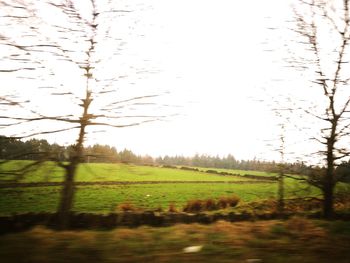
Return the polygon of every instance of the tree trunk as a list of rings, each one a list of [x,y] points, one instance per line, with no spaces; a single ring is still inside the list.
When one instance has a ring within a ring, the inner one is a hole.
[[[61,194],[61,198],[58,210],[59,218],[59,228],[64,229],[68,228],[70,223],[70,213],[73,205],[74,193],[75,193],[74,180],[75,175],[78,165],[82,162],[83,156],[83,146],[86,126],[88,125],[91,117],[88,113],[88,109],[91,102],[91,93],[87,87],[86,94],[86,98],[82,100],[83,104],[80,105],[83,107],[83,113],[80,119],[80,129],[78,138],[77,143],[74,147],[74,152],[70,159],[70,163],[65,167],[66,171],[62,190]],[[87,74],[89,73],[87,69]]]
[[[327,144],[327,166],[326,173],[324,176],[323,184],[323,188],[322,188],[324,200],[323,205],[323,214],[324,218],[329,219],[333,217],[334,210],[333,206],[334,192],[335,180],[334,175],[335,171],[334,166],[335,166],[334,147],[336,140],[335,132],[337,123],[337,122],[336,118],[332,123],[331,135],[328,139]]]
[[[323,214],[324,218],[329,219],[333,218],[334,213],[334,209],[333,205],[334,201],[334,185],[335,187],[334,178],[334,170],[333,165],[330,165],[327,170],[326,173],[322,190],[323,192]]]
[[[74,163],[71,163],[66,169],[66,171],[62,189],[61,194],[60,202],[58,211],[59,223],[59,228],[62,229],[66,229],[69,227],[70,221],[70,212],[73,206],[74,195],[75,191],[74,180],[75,172],[78,164]]]
[[[282,172],[281,172],[278,177],[278,197],[277,210],[279,214],[283,214],[284,210],[284,177]]]
[[[334,194],[333,187],[330,183],[329,185],[325,185],[325,187],[323,190],[324,201],[323,202],[323,214],[324,218],[328,219],[332,219],[334,214],[333,201],[334,203]]]

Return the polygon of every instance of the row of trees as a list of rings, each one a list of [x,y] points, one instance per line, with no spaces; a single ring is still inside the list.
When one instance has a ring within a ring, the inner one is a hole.
[[[263,161],[255,159],[251,160],[237,160],[234,156],[230,154],[226,156],[222,157],[218,156],[202,155],[197,154],[192,157],[176,156],[166,156],[155,159],[155,164],[172,165],[179,165],[200,167],[215,168],[233,169],[262,171],[269,172],[280,172],[280,163],[273,161]],[[310,167],[301,162],[294,163],[284,163],[284,170],[289,173],[296,174],[305,174]]]
[[[42,139],[31,139],[26,141],[4,136],[0,136],[0,159],[5,160],[33,160],[37,161],[43,159],[43,157],[51,156],[61,161],[67,162],[72,154],[74,154],[74,145],[66,146],[62,146],[55,143],[51,144],[46,140]],[[131,151],[126,149],[119,151],[113,146],[96,144],[92,146],[83,147],[83,153],[82,162],[100,162],[109,163],[113,162],[134,163],[142,163],[146,164],[148,163],[152,164],[154,162],[153,158],[146,156],[138,156]]]
[[[218,156],[202,155],[197,154],[192,157],[176,156],[167,156],[155,158],[148,155],[138,155],[129,150],[125,149],[117,152],[117,148],[106,145],[96,144],[92,146],[83,147],[83,162],[97,162],[112,163],[116,162],[153,165],[170,165],[189,166],[213,168],[238,169],[245,170],[254,170],[272,172],[278,172],[280,165],[273,161],[271,162],[255,160],[237,160],[232,154],[222,157]],[[51,144],[43,139],[31,139],[25,141],[0,135],[0,159],[25,160],[41,160],[43,155],[47,156],[49,155],[54,156],[61,161],[69,161],[70,155],[74,154],[74,146],[62,146],[55,143]],[[300,174],[305,172],[308,167],[302,163],[293,163],[283,165],[290,173]]]

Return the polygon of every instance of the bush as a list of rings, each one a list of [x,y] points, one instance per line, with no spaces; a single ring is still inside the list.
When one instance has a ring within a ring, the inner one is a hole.
[[[194,171],[199,171],[199,169],[197,168],[195,168],[183,166],[179,168],[183,170]]]
[[[215,200],[212,199],[208,199],[204,201],[204,205],[205,209],[211,211],[209,210],[214,210],[218,209],[218,207],[215,201]]]
[[[157,206],[159,207],[154,210],[156,212],[163,212],[163,208],[161,206]]]
[[[206,173],[219,174],[219,172],[215,170],[206,170]]]
[[[230,207],[235,207],[239,203],[240,199],[238,196],[234,195],[233,196],[227,197],[220,197],[218,201],[218,207],[224,209]]]
[[[178,212],[175,205],[173,204],[175,203],[170,203],[169,207],[168,212],[173,213],[174,213]]]
[[[235,195],[231,195],[233,196],[227,197],[228,206],[229,205],[230,207],[234,207],[237,206],[240,200],[241,199],[237,196]]]
[[[234,207],[239,203],[240,199],[238,196],[234,195],[233,196],[227,197],[220,197],[218,201],[216,203],[214,199],[198,200],[189,200],[183,209],[184,212],[193,212],[208,211],[220,209],[224,209],[230,207]]]
[[[222,209],[223,209],[227,208],[228,204],[228,201],[227,197],[220,197],[218,201],[218,207]]]
[[[205,208],[204,204],[202,200],[189,200],[183,209],[184,212],[199,212],[203,210],[203,208]]]
[[[177,169],[177,167],[172,165],[162,165],[162,168],[168,168],[173,169]]]
[[[124,212],[132,211],[136,211],[137,210],[135,206],[133,204],[129,203],[123,203],[118,205],[118,210],[120,210]]]

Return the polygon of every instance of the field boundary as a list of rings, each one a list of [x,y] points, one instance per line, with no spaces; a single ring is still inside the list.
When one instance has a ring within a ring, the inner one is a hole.
[[[267,180],[251,180],[247,181],[106,181],[84,182],[75,182],[75,186],[83,186],[104,185],[126,185],[149,184],[248,184],[271,183],[275,183],[275,181]],[[36,187],[40,187],[61,186],[63,182],[35,182],[33,183],[0,183],[0,189],[7,188],[17,188]]]
[[[223,176],[233,176],[242,178],[246,178],[260,180],[275,181],[279,180],[277,176],[253,175],[248,173],[242,174],[235,173],[224,171],[219,171],[214,169],[216,168],[210,168],[208,169],[204,167],[200,167],[196,168],[192,167],[182,166],[179,167],[171,165],[163,165],[161,166],[154,166],[157,167],[166,168],[170,169],[174,169],[192,171],[200,172],[209,174],[213,174]]]
[[[204,224],[211,224],[217,221],[222,220],[229,222],[236,222],[258,220],[264,220],[287,219],[294,216],[300,216],[308,218],[317,219],[322,218],[321,212],[305,213],[289,213],[279,214],[274,212],[257,214],[253,213],[237,213],[231,212],[227,214],[217,213],[213,214],[199,213],[159,213],[151,211],[146,211],[141,213],[133,212],[112,213],[104,215],[89,213],[71,213],[70,218],[71,224],[69,229],[89,229],[104,230],[113,229],[119,227],[128,227],[132,228],[144,225],[154,227],[166,227],[178,224],[191,224],[195,223]],[[45,226],[54,229],[58,227],[58,213],[28,213],[9,216],[0,216],[0,235],[14,232],[25,231],[37,225]],[[350,214],[335,214],[334,219],[348,221],[350,220]]]

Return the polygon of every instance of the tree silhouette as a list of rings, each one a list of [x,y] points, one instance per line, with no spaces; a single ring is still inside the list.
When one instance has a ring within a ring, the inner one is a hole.
[[[57,163],[65,172],[61,196],[58,210],[61,229],[69,226],[69,215],[72,208],[75,190],[74,179],[78,165],[83,161],[83,149],[85,140],[91,133],[99,131],[96,127],[119,128],[134,126],[162,119],[166,116],[153,113],[160,93],[142,94],[138,89],[124,94],[120,92],[122,81],[127,76],[125,72],[119,72],[115,59],[123,50],[124,40],[115,35],[113,24],[116,20],[132,12],[132,10],[117,9],[112,1],[100,1],[92,0],[80,2],[68,0],[46,1],[14,0],[0,1],[0,55],[2,56],[0,66],[0,77],[6,79],[7,83],[0,95],[0,127],[5,135],[10,138],[26,139],[35,136],[51,135],[59,133],[63,136],[77,136],[68,158],[68,162],[64,162],[56,155],[46,154],[41,161],[51,160]],[[149,70],[133,66],[135,71],[147,72]]]
[[[293,67],[298,68],[302,68],[304,72],[309,70],[314,72],[307,72],[312,81],[313,90],[317,104],[311,107],[312,102],[304,103],[303,108],[304,111],[319,121],[320,133],[312,138],[325,148],[317,153],[325,160],[325,168],[308,177],[308,182],[322,190],[324,199],[323,210],[325,218],[333,217],[333,210],[334,188],[339,179],[335,174],[335,170],[340,161],[349,156],[350,153],[348,145],[349,131],[350,124],[349,113],[350,95],[348,86],[350,78],[349,75],[349,50],[350,31],[349,0],[330,1],[318,0],[300,0],[294,10],[296,21],[296,26],[295,30],[302,39],[299,43],[306,47],[302,57],[292,59]]]

